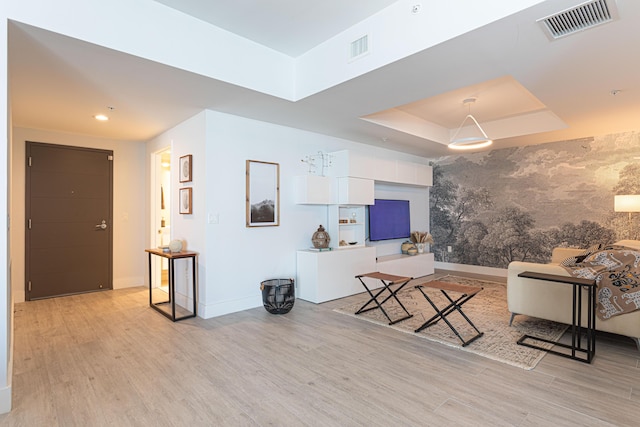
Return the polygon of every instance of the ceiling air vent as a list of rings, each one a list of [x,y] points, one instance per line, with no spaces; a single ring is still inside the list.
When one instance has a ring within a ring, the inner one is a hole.
[[[553,40],[573,34],[611,21],[617,18],[617,13],[615,9],[615,0],[591,0],[574,7],[538,20],[548,33],[548,36]]]
[[[368,35],[365,35],[360,38],[350,43],[349,60],[352,61],[361,57],[369,53]]]

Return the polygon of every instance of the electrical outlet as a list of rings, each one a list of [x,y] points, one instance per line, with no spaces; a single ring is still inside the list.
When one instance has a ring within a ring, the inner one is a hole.
[[[447,246],[447,252],[451,253],[452,251],[452,246]]]

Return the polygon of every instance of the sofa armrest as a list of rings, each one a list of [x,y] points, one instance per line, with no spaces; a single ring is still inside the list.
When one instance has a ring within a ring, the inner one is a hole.
[[[567,258],[580,255],[584,253],[586,249],[575,248],[559,247],[553,248],[551,262],[553,264],[558,264]],[[535,264],[538,265],[540,264]]]
[[[572,286],[565,285],[548,281],[518,277],[520,273],[526,271],[570,277],[572,276],[566,269],[557,264],[542,264],[518,261],[509,263],[507,278],[507,298],[508,308],[511,313],[522,314],[568,324],[571,324],[571,304]]]
[[[531,271],[539,273],[559,275],[562,276],[571,277],[571,274],[563,267],[557,264],[552,263],[548,264],[543,264],[528,262],[522,262],[514,261],[509,264],[508,269],[508,284],[510,280],[517,281],[523,280],[523,278],[519,278],[517,275],[525,271]],[[527,280],[533,280],[532,278]]]
[[[636,240],[621,240],[619,241],[614,243],[615,245],[619,245],[633,248],[639,250],[640,250],[640,241]]]

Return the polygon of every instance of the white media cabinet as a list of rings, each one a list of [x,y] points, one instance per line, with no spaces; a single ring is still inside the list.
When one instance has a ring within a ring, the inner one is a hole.
[[[297,268],[296,297],[314,303],[319,303],[356,294],[364,291],[362,285],[354,276],[376,271],[376,247],[360,247],[320,252],[316,252],[308,250],[297,250]]]
[[[381,257],[376,260],[376,247],[359,247],[320,252],[308,250],[297,250],[297,266],[296,297],[314,303],[320,303],[360,293],[365,291],[362,285],[354,276],[378,271],[384,273],[415,278],[429,275],[434,273],[434,258],[433,253],[420,254],[413,256],[399,254]],[[381,284],[371,283],[371,288],[379,288]]]
[[[422,253],[424,254],[410,255],[398,254],[378,257],[376,263],[377,271],[388,274],[415,278],[434,274],[434,253]]]
[[[332,164],[327,171],[327,176],[308,175],[296,177],[294,181],[294,199],[297,204],[326,205],[328,223],[325,227],[329,233],[333,250],[320,252],[309,250],[297,250],[297,261],[296,297],[314,303],[320,303],[364,292],[363,286],[354,276],[374,272],[417,278],[434,273],[434,257],[432,253],[419,254],[414,256],[397,254],[377,257],[377,247],[365,246],[366,238],[365,220],[366,206],[374,203],[374,182],[388,183],[420,187],[432,186],[432,166],[405,161],[371,157],[366,154],[345,150],[330,153]],[[339,246],[341,240],[354,245]],[[371,283],[375,289],[383,285]],[[399,252],[401,243],[397,243]]]

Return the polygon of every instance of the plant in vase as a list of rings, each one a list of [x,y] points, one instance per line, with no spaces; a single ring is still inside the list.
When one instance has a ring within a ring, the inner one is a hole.
[[[428,232],[413,231],[411,234],[410,239],[415,245],[417,249],[418,253],[423,253],[427,243],[428,244],[433,244],[434,242],[432,235]]]

